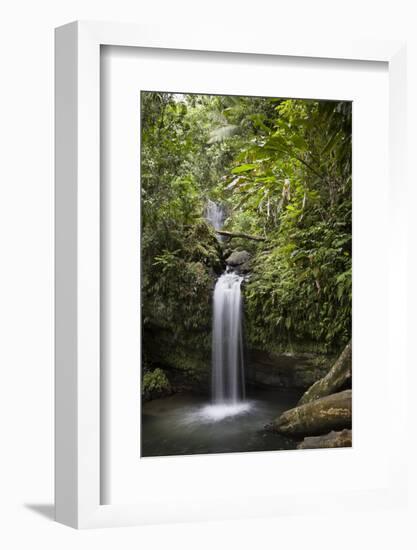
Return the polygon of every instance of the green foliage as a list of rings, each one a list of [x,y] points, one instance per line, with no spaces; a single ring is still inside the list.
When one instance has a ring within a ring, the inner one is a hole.
[[[246,330],[250,346],[271,349],[294,344],[329,351],[339,349],[349,338],[351,323],[351,105],[347,102],[193,95],[142,92],[141,202],[142,206],[142,312],[145,348],[150,336],[157,339],[162,330],[169,337],[171,352],[187,345],[205,359],[210,352],[211,302],[215,278],[223,269],[223,249],[244,248],[251,251],[253,271],[245,287]],[[238,239],[220,244],[211,228],[203,218],[205,206],[209,198],[223,204],[228,214],[224,227],[230,231],[265,236],[265,243]],[[148,348],[149,365],[156,365],[156,353]]]
[[[222,271],[221,249],[213,231],[202,217],[207,197],[207,189],[216,186],[224,169],[220,159],[227,147],[219,143],[212,146],[213,154],[211,163],[205,152],[210,135],[209,110],[204,109],[207,101],[204,96],[191,96],[186,100],[171,94],[142,92],[142,107],[141,191],[142,199],[142,316],[146,342],[149,337],[149,332],[169,329],[173,340],[179,342],[184,341],[189,331],[203,332],[208,330],[211,324],[211,292],[216,272]],[[150,353],[150,362],[155,362]]]
[[[169,381],[164,371],[160,368],[156,368],[156,369],[150,372],[146,372],[143,377],[142,390],[142,394],[146,400],[153,399],[171,393],[171,386]]]
[[[177,235],[172,249],[164,248],[154,256],[152,264],[147,269],[143,276],[142,290],[143,294],[143,321],[145,329],[155,327],[170,328],[175,339],[180,340],[185,338],[185,333],[190,330],[203,331],[208,329],[211,325],[211,292],[215,278],[215,271],[219,272],[221,268],[219,245],[211,229],[204,220],[200,220],[189,230]]]
[[[285,233],[280,236],[273,250],[257,255],[253,275],[246,287],[247,325],[248,336],[253,346],[267,348],[273,341],[320,342],[324,351],[339,347],[349,339],[351,327],[350,315],[351,309],[351,256],[343,249],[350,245],[350,235],[346,234],[344,239],[340,239],[340,234],[322,222],[308,229],[293,232],[291,242],[285,242]]]
[[[258,131],[252,139],[243,144],[235,158],[235,165],[229,172],[227,188],[233,192],[234,216],[227,229],[263,233],[268,239],[267,246],[256,245],[253,274],[245,289],[247,309],[247,332],[251,346],[271,348],[275,342],[317,342],[324,351],[338,348],[348,340],[351,328],[351,107],[349,103],[296,100],[268,100],[274,106],[273,113],[267,111],[256,118]]]

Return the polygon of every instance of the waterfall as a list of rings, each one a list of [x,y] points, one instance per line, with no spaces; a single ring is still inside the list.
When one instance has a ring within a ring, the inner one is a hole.
[[[212,225],[215,230],[220,230],[222,227],[226,217],[224,208],[217,203],[209,199],[207,203],[205,215],[207,221]],[[223,238],[218,234],[218,238],[221,242]]]
[[[203,415],[215,420],[220,420],[227,417],[246,412],[250,409],[251,404],[244,401],[245,395],[244,361],[242,319],[243,315],[241,289],[243,277],[229,268],[225,271],[218,279],[215,286],[213,300],[212,362],[212,405],[204,408]],[[206,219],[215,229],[220,230],[223,226],[226,216],[225,209],[214,201],[208,200],[205,212]],[[223,241],[222,236],[218,236],[219,241]]]
[[[244,363],[242,321],[242,308],[241,285],[243,277],[231,271],[227,271],[217,279],[214,292],[213,307],[212,360],[212,396],[215,404],[226,404],[235,405],[245,398],[244,379]]]

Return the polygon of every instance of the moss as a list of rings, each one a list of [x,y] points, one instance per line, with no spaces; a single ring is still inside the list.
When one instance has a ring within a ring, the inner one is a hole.
[[[206,266],[211,268],[218,274],[222,268],[222,249],[213,229],[205,220],[201,219],[197,223],[187,237],[187,241],[189,257],[192,261],[196,261],[200,262]]]
[[[273,355],[280,355],[285,354],[301,356],[311,356],[311,361],[314,366],[321,366],[329,363],[329,361],[336,356],[332,350],[330,353],[328,348],[324,343],[304,340],[297,340],[290,338],[282,338],[276,336],[267,341],[260,338],[253,338],[253,333],[247,330],[247,344],[250,349],[255,349],[264,351]]]
[[[188,378],[193,381],[198,382],[205,378],[210,367],[210,363],[203,355],[184,349],[177,350],[173,350],[164,354],[163,355],[164,364],[173,369],[175,369],[187,375]]]

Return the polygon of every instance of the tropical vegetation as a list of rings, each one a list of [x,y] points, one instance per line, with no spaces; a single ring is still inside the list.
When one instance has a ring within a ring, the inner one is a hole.
[[[160,367],[182,373],[181,382],[197,382],[206,376],[210,356],[212,291],[216,277],[223,271],[225,258],[234,250],[247,250],[252,255],[250,272],[244,286],[246,342],[250,349],[317,351],[336,354],[349,341],[351,329],[352,216],[351,209],[351,106],[350,102],[141,92],[141,223],[143,360],[145,375]],[[233,235],[220,240],[205,217],[208,200],[221,204],[227,214],[223,229]],[[166,387],[170,384],[157,372],[154,378],[147,376],[149,384]]]

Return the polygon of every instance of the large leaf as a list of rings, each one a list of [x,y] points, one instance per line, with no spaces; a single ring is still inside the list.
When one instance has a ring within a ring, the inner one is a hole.
[[[236,134],[239,130],[239,126],[230,124],[215,129],[210,132],[210,137],[207,144],[212,144],[220,142]]]
[[[233,174],[237,174],[250,171],[256,168],[258,166],[255,164],[244,164],[239,166],[238,166],[233,169],[232,169],[231,173]]]

